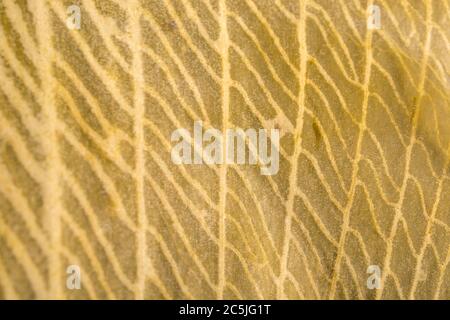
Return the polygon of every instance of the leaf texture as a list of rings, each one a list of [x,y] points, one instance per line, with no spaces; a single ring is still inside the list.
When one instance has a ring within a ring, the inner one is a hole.
[[[450,3],[446,0],[350,1],[307,0],[0,0],[0,298],[43,299],[450,299],[450,59]],[[200,119],[207,128],[278,128],[281,133],[279,174],[262,176],[257,165],[175,165],[171,160],[171,133],[178,128],[190,128]],[[80,265],[82,284],[80,291],[66,289],[67,266]],[[381,8],[381,29],[367,30],[367,8],[374,3]],[[81,8],[81,29],[67,29],[67,8],[74,3]],[[366,286],[370,264],[381,268],[381,288],[373,291]]]

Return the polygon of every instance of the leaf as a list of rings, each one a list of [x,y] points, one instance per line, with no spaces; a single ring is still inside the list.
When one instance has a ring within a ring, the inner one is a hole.
[[[246,0],[139,0],[21,1],[1,0],[0,7],[0,298],[146,299],[450,299],[450,187],[449,2],[445,0],[402,1]],[[276,175],[263,176],[256,165],[175,165],[171,160],[171,132],[180,128],[192,130],[194,122],[201,120],[206,129],[251,128],[279,129],[281,133],[280,170]],[[367,30],[367,8],[373,4],[380,6],[381,29]],[[80,30],[67,28],[68,6],[77,5],[82,9]],[[81,288],[76,291],[67,286],[69,265],[80,267]],[[380,267],[380,289],[368,289],[371,266]]]

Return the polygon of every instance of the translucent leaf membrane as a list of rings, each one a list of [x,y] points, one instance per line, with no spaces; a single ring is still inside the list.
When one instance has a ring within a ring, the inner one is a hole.
[[[446,0],[399,1],[251,0],[88,0],[28,1],[0,0],[0,298],[43,299],[442,299],[450,299],[450,89],[450,3]],[[183,127],[191,131],[195,121],[201,121],[205,129],[278,129],[280,133],[279,172],[262,176],[259,165],[226,163],[178,165],[171,160],[172,132]],[[379,6],[379,26],[366,27],[376,10],[371,5]],[[73,276],[81,277],[79,289],[70,285]]]

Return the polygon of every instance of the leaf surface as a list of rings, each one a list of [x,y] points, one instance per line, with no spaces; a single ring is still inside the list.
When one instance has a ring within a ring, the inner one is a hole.
[[[450,3],[446,0],[399,1],[251,0],[134,0],[26,1],[0,0],[0,298],[191,299],[450,299],[450,83]],[[230,164],[176,165],[171,161],[171,132],[182,127],[190,131],[199,119],[206,128],[280,129],[280,167],[277,175],[261,176],[259,166]],[[81,8],[81,28],[73,31],[66,26],[67,8],[74,3]],[[367,8],[374,3],[381,8],[381,29],[367,30]],[[81,271],[81,290],[66,288],[67,266],[78,265]],[[366,285],[371,264],[381,268],[381,288],[372,291]]]

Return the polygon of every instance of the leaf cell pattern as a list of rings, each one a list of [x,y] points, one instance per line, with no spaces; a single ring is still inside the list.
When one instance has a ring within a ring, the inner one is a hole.
[[[450,8],[448,0],[335,0],[0,0],[0,299],[450,299]],[[256,165],[174,165],[170,157],[172,131],[190,127],[199,119],[209,128],[277,128],[281,132],[279,174],[263,177]],[[79,264],[82,274],[82,290],[66,290],[66,267]],[[75,4],[81,8],[81,29],[72,31],[66,27],[67,7]],[[381,289],[371,291],[366,286],[368,265],[381,266]],[[374,4],[381,8],[381,29],[367,30],[367,7]]]

